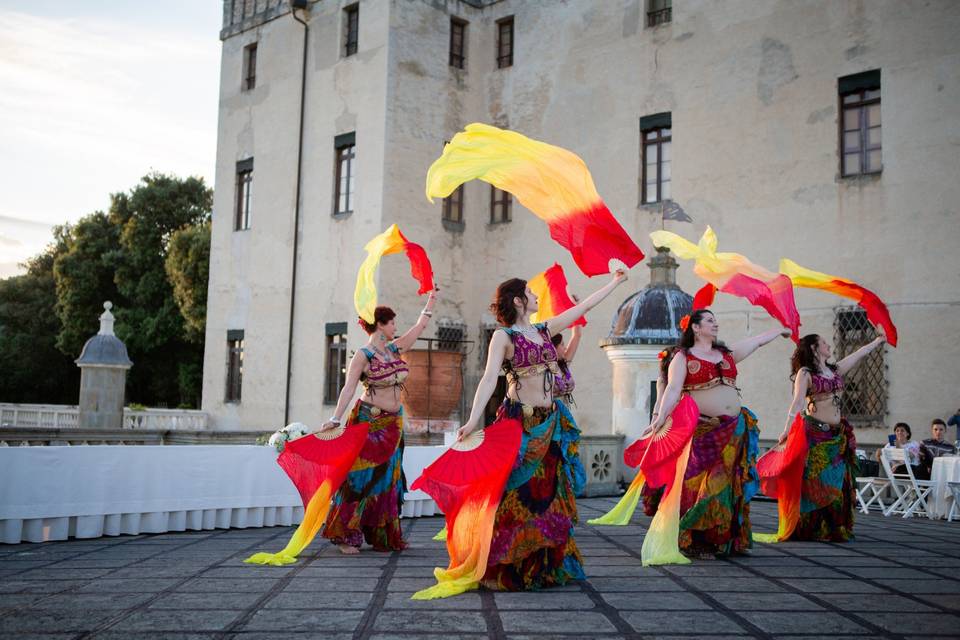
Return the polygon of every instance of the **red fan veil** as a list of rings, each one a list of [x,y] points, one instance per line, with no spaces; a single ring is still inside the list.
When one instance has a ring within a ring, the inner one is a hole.
[[[639,466],[640,470],[624,496],[610,512],[599,518],[590,520],[589,524],[616,525],[628,524],[637,504],[644,482],[654,487],[666,486],[656,515],[644,540],[641,557],[644,564],[686,563],[686,559],[680,554],[678,545],[679,525],[679,501],[693,434],[699,418],[699,409],[691,396],[685,394],[672,412],[664,428],[658,433],[635,442],[625,450],[624,459],[629,466]]]
[[[422,475],[411,484],[411,489],[420,489],[432,496],[445,515],[447,535],[447,547],[450,560],[448,569],[436,568],[434,572],[438,584],[413,594],[413,599],[430,599],[448,597],[477,588],[485,572],[493,535],[493,525],[503,490],[517,457],[521,442],[522,425],[518,420],[507,418],[493,423],[485,429],[475,432],[451,448],[424,470]]]
[[[772,449],[760,457],[757,462],[757,470],[760,477],[761,489],[765,496],[778,499],[778,532],[774,534],[753,534],[756,541],[770,543],[787,540],[799,522],[800,511],[801,489],[808,447],[803,416],[798,414],[792,424],[785,443]]]
[[[296,487],[301,496],[305,509],[304,518],[284,549],[276,553],[258,553],[246,559],[247,563],[281,565],[294,563],[298,554],[310,544],[326,520],[332,497],[339,488],[356,459],[367,437],[369,423],[359,423],[307,436],[288,442],[277,460]]]

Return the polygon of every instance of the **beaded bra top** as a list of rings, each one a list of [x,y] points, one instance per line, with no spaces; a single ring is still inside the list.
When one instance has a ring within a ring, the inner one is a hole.
[[[735,361],[731,353],[723,353],[721,361],[716,363],[699,358],[687,349],[685,353],[687,370],[683,386],[684,391],[708,389],[723,385],[739,390],[736,385],[737,369]]]
[[[392,343],[387,346],[387,350],[394,355],[395,359],[388,361],[375,357],[375,352],[365,346],[360,349],[368,359],[368,370],[361,374],[361,382],[365,388],[371,395],[375,394],[377,389],[398,386],[402,386],[409,372],[408,364],[399,357],[399,349]]]
[[[513,343],[514,351],[512,358],[504,361],[503,370],[509,382],[514,383],[519,389],[519,378],[543,374],[545,394],[553,391],[555,381],[561,373],[558,363],[558,355],[548,333],[546,323],[536,323],[534,327],[543,340],[543,344],[537,344],[526,337],[520,332],[510,328],[503,328]]]
[[[834,406],[838,409],[841,407],[840,393],[844,390],[844,380],[842,376],[836,373],[831,377],[826,377],[816,373],[810,372],[810,385],[807,396],[808,401],[807,406],[807,414],[817,412],[817,404],[813,397],[823,395],[831,395],[831,399]]]
[[[573,392],[575,385],[574,380],[570,371],[569,366],[565,367],[560,367],[560,373],[554,378],[554,393],[559,396],[568,396]]]

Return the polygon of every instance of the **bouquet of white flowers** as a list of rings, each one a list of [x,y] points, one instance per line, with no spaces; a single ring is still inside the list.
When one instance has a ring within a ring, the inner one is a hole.
[[[267,444],[275,448],[278,453],[282,452],[287,442],[298,439],[311,433],[308,427],[302,423],[297,422],[290,424],[274,433],[269,439]]]

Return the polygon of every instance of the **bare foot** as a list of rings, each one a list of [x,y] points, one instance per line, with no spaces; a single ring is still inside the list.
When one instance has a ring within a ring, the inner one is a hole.
[[[344,544],[337,545],[340,552],[345,555],[355,555],[360,553],[360,549],[356,547],[350,545]]]

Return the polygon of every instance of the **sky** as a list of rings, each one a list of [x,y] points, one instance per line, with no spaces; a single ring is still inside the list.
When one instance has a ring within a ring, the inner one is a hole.
[[[154,170],[181,176],[200,175],[212,187],[215,165],[222,0],[162,0],[154,3],[125,0],[0,0],[0,267],[0,279],[23,272],[17,264],[38,253],[52,240],[52,227],[109,207],[109,193],[129,190],[146,174]]]

